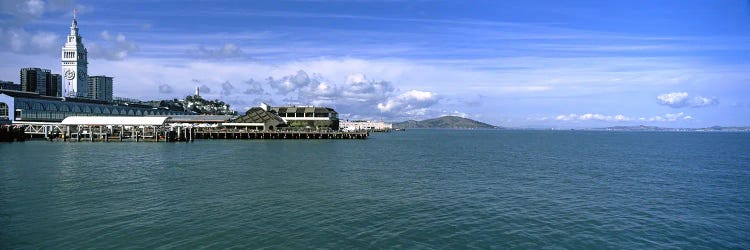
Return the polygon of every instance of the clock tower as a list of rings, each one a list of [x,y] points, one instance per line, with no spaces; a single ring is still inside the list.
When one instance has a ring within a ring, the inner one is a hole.
[[[62,48],[62,70],[64,90],[63,96],[68,97],[79,97],[86,98],[88,94],[87,51],[82,42],[81,35],[79,37],[76,16],[76,11],[74,10],[73,20],[70,29],[70,33],[65,44]]]

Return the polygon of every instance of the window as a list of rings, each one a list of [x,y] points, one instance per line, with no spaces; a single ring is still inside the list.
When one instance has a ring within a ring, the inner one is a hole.
[[[9,112],[8,105],[5,103],[0,102],[0,117],[5,117],[6,119],[9,115]]]

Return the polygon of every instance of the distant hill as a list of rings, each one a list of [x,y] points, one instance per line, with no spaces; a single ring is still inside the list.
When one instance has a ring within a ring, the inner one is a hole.
[[[496,126],[492,125],[470,119],[454,116],[444,116],[437,118],[429,119],[420,121],[410,120],[402,122],[394,123],[393,127],[397,129],[410,128],[468,128],[472,129],[479,128],[499,128]]]

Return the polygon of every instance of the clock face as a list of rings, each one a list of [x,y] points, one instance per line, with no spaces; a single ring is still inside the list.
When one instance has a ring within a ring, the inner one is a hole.
[[[71,69],[67,69],[65,72],[65,77],[67,80],[71,80],[75,78],[75,71]]]
[[[85,72],[81,69],[79,69],[78,73],[79,77],[85,78],[86,76]]]

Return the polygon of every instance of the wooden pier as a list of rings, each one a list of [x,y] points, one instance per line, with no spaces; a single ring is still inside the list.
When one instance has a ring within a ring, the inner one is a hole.
[[[0,142],[6,142],[23,141],[30,137],[24,132],[25,128],[24,126],[4,125],[0,125]]]
[[[261,139],[265,140],[272,139],[310,139],[314,140],[323,139],[368,139],[369,131],[340,131],[325,129],[295,128],[277,128],[261,126],[225,126],[217,125],[209,126],[184,123],[168,123],[169,117],[82,117],[74,116],[66,118],[62,123],[48,123],[30,122],[22,125],[26,137],[33,138],[43,138],[50,141],[57,141],[122,142],[126,141],[141,142],[189,142],[199,139]]]
[[[194,132],[194,139],[367,139],[370,134],[366,131],[347,132],[333,131],[265,131],[251,130],[247,131],[237,130],[198,130]]]
[[[67,125],[27,125],[24,133],[17,129],[16,134],[23,135],[27,138],[45,139],[51,141],[80,142],[190,142],[196,140],[208,140],[215,139],[226,140],[230,139],[243,140],[310,140],[333,139],[366,139],[370,136],[368,131],[353,131],[311,130],[307,131],[285,130],[259,130],[219,127],[218,128],[171,126],[115,126],[79,125],[75,126]]]

